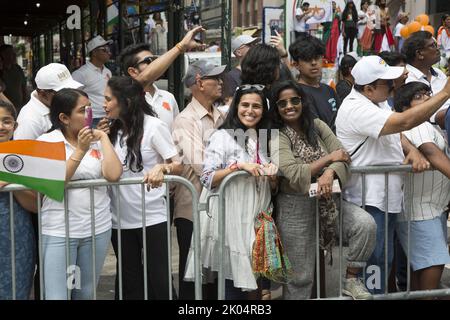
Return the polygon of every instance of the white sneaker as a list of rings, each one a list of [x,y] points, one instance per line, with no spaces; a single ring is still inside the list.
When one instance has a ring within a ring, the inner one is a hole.
[[[362,281],[358,278],[347,278],[349,279],[344,279],[344,287],[342,293],[348,296],[350,296],[355,300],[370,300],[373,298],[369,291],[367,289]]]

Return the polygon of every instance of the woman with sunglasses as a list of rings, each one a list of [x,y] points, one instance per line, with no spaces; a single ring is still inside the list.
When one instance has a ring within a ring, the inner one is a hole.
[[[94,299],[94,288],[98,282],[108,248],[111,236],[111,223],[110,200],[107,193],[107,187],[93,187],[94,222],[91,218],[91,196],[89,188],[68,189],[66,200],[68,204],[68,222],[65,217],[64,202],[59,202],[44,196],[42,207],[42,236],[44,285],[45,299],[50,300],[85,299]],[[50,117],[53,130],[39,137],[38,140],[50,142],[64,142],[66,157],[66,181],[97,179],[104,178],[108,181],[113,182],[118,181],[122,172],[122,166],[116,155],[107,135],[102,131],[89,128],[86,123],[85,114],[90,104],[87,94],[77,89],[62,89],[56,93],[52,100],[50,111]],[[81,280],[75,282],[72,288],[68,287],[68,272],[75,278]],[[95,244],[92,238],[92,223],[95,230]],[[66,257],[66,240],[68,236],[68,247],[69,257]],[[66,224],[68,224],[68,235],[66,231]],[[65,265],[68,258],[69,265]],[[93,280],[94,271],[96,276]]]
[[[178,153],[171,136],[168,126],[161,120],[157,118],[151,106],[146,102],[142,86],[139,82],[130,77],[112,77],[108,82],[105,92],[105,109],[107,117],[113,121],[110,131],[110,138],[123,166],[123,178],[140,177],[147,185],[147,191],[144,196],[141,184],[126,185],[111,189],[113,226],[112,243],[117,258],[119,254],[119,238],[121,242],[122,268],[122,277],[123,285],[120,289],[118,280],[116,276],[116,300],[121,289],[125,300],[141,300],[145,299],[144,284],[144,258],[143,249],[144,237],[143,228],[145,228],[145,237],[147,261],[147,295],[150,300],[168,300],[170,291],[168,265],[167,222],[168,220],[165,195],[165,190],[162,186],[164,175],[171,174],[179,175],[184,167],[177,161]],[[143,197],[145,197],[145,220],[142,211]],[[118,204],[114,199],[119,199]]]
[[[259,213],[264,212],[271,214],[271,190],[277,187],[277,167],[268,160],[267,152],[268,116],[267,101],[263,93],[264,85],[244,85],[237,88],[224,124],[210,138],[205,153],[203,172],[201,176],[201,181],[204,187],[201,197],[203,201],[211,194],[216,191],[223,179],[230,174],[240,170],[248,172],[251,176],[242,176],[234,179],[226,189],[225,223],[226,239],[224,269],[226,281],[225,286],[225,299],[248,299],[248,294],[242,290],[248,291],[257,290],[257,283],[252,268],[252,248],[255,238],[255,219]],[[202,265],[205,271],[217,272],[222,258],[218,254],[219,237],[217,228],[218,210],[218,201],[214,198],[210,199],[209,213],[201,215],[201,229]],[[192,246],[186,273],[186,280],[194,280]]]
[[[286,81],[275,85],[272,90],[271,105],[275,106],[270,110],[273,127],[280,130],[279,136],[271,141],[271,152],[272,158],[280,168],[281,177],[277,203],[276,223],[288,257],[293,266],[294,278],[283,287],[283,299],[310,299],[314,280],[316,243],[316,200],[308,195],[313,182],[317,183],[316,194],[318,198],[320,233],[320,247],[330,253],[333,248],[338,231],[338,208],[332,197],[335,187],[332,182],[337,179],[343,187],[349,176],[350,155],[344,150],[341,144],[328,126],[319,119],[314,119],[311,112],[312,102],[298,84],[292,81]],[[343,233],[349,243],[348,266],[343,292],[355,299],[369,299],[371,296],[356,275],[361,272],[375,245],[375,223],[372,217],[358,206],[343,202]]]

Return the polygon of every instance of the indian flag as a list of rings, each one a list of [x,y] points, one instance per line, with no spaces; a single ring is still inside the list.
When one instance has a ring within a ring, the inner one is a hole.
[[[30,140],[18,140],[0,143],[0,180],[25,186],[42,193],[55,200],[62,201],[64,197],[66,166],[65,146],[63,142],[54,143]]]

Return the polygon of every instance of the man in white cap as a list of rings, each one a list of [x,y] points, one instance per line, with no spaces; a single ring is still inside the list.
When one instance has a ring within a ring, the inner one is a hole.
[[[356,63],[351,72],[355,83],[351,93],[345,98],[338,111],[336,121],[336,134],[346,150],[351,154],[352,166],[397,165],[408,163],[412,164],[415,171],[421,171],[427,169],[430,165],[419,152],[400,132],[408,130],[427,120],[450,95],[450,83],[447,84],[446,90],[438,94],[436,98],[414,108],[408,109],[408,113],[396,113],[382,103],[387,100],[393,87],[393,80],[399,78],[404,73],[404,67],[391,67],[381,58],[377,56],[366,56]],[[376,246],[367,264],[366,275],[368,289],[373,293],[385,293],[385,272],[389,274],[393,257],[393,235],[396,219],[396,213],[401,213],[403,196],[402,191],[403,177],[399,174],[389,174],[388,190],[385,190],[385,174],[365,174],[365,195],[362,195],[362,176],[354,174],[345,187],[343,198],[362,207],[362,199],[365,198],[365,210],[371,214],[375,220],[377,225]],[[388,270],[385,270],[385,232],[388,232]],[[388,212],[388,230],[385,230],[385,216]]]
[[[103,108],[104,102],[104,94],[107,82],[111,78],[112,74],[110,70],[104,64],[109,61],[111,56],[109,46],[112,42],[111,40],[107,41],[101,36],[99,35],[90,40],[87,44],[87,51],[89,56],[89,60],[77,70],[73,72],[73,78],[84,85],[83,91],[85,91],[88,95],[92,105],[93,117],[93,126],[96,126],[101,119],[105,116],[105,112]]]
[[[18,126],[14,133],[14,140],[27,139],[34,140],[46,132],[51,128],[50,113],[50,106],[54,95],[58,91],[64,88],[73,88],[77,89],[82,87],[82,84],[74,80],[66,66],[62,64],[52,63],[41,68],[37,73],[35,79],[37,89],[32,92],[31,97],[27,104],[21,110],[17,118]]]
[[[189,66],[184,79],[184,85],[192,91],[192,100],[181,113],[177,116],[173,125],[173,138],[182,155],[183,165],[184,166],[182,176],[189,180],[195,187],[199,195],[202,189],[200,178],[203,168],[203,155],[206,144],[213,131],[223,123],[224,117],[220,111],[213,106],[214,102],[222,96],[222,81],[220,77],[225,70],[225,66],[215,66],[203,60],[199,60]],[[183,280],[186,263],[191,241],[193,227],[192,218],[192,196],[187,188],[177,183],[175,188],[174,207],[174,223],[177,228],[177,236],[179,248],[179,259],[180,263],[179,296],[181,300],[195,299],[193,282],[188,282]]]
[[[240,80],[241,72],[241,64],[245,56],[251,47],[256,44],[260,42],[260,38],[256,38],[249,35],[240,35],[232,40],[231,49],[238,61],[238,65],[225,74],[223,79],[224,83],[224,98],[228,98],[233,96],[237,87],[241,84],[241,78]]]

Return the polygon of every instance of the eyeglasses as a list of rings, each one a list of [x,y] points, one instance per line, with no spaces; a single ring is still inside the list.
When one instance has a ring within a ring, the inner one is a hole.
[[[386,86],[390,89],[388,90],[392,90],[394,86],[394,84],[393,80],[387,80],[387,82],[385,83],[380,83],[376,82],[375,86]]]
[[[106,46],[102,47],[99,47],[95,49],[98,50],[105,52],[110,52],[110,51],[109,47],[104,47]]]
[[[12,119],[8,119],[9,118],[5,119],[0,119],[0,123],[2,124],[3,128],[8,129],[6,130],[12,129],[14,128],[16,121]]]
[[[425,96],[429,97],[432,96],[432,92],[431,91],[428,91],[424,92],[419,92],[415,94],[414,93],[413,100],[422,100],[424,97]]]
[[[276,106],[281,109],[283,109],[287,107],[289,101],[292,106],[297,106],[301,104],[302,103],[302,99],[299,97],[294,97],[287,99],[279,100],[276,102]]]
[[[425,47],[425,48],[429,48],[436,49],[438,48],[438,45],[436,41],[433,41],[433,42],[426,46]]]
[[[236,88],[236,92],[239,91],[243,91],[252,89],[256,89],[258,91],[263,91],[265,87],[264,85],[258,84],[244,84],[246,85],[242,85]]]
[[[157,56],[148,56],[146,57],[140,61],[135,64],[135,67],[137,67],[141,64],[147,64],[147,65],[151,63],[159,57]]]

